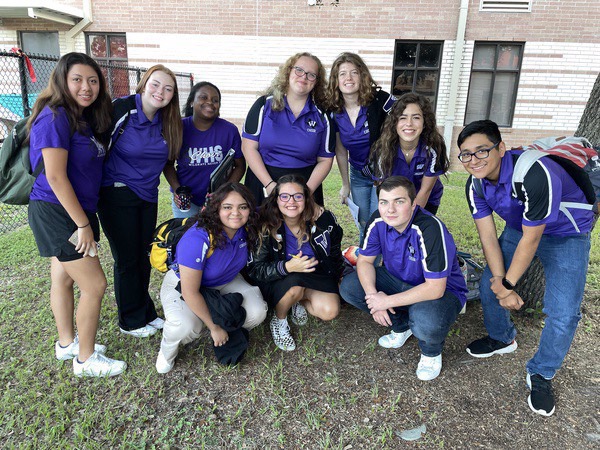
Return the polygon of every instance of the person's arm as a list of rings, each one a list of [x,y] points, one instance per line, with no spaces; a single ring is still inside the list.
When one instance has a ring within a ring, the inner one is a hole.
[[[308,181],[307,180],[307,185],[311,192],[314,192],[322,183],[329,173],[331,169],[333,162],[333,158],[325,157],[317,157],[317,163]],[[269,187],[274,187],[274,183],[273,185]],[[269,193],[271,191],[267,190]]]
[[[376,272],[374,262],[377,256],[365,256],[359,254],[357,262],[357,273],[365,294],[365,298],[377,293],[376,286]],[[375,322],[383,326],[391,326],[392,322],[387,310],[383,310],[381,311],[376,311],[372,312],[372,316]],[[380,293],[380,294],[384,295],[386,294]]]
[[[63,148],[43,148],[42,153],[47,181],[58,200],[78,227],[78,237],[77,244],[75,248],[77,252],[87,255],[91,249],[95,246],[93,231],[87,216],[78,200],[71,183],[68,178],[67,171],[68,151]]]
[[[246,166],[246,165],[244,157],[240,157],[242,158],[235,158],[234,161],[234,168],[228,180],[230,182],[239,182],[242,178],[245,172]]]
[[[180,265],[179,268],[180,273],[181,289],[182,296],[185,302],[190,309],[206,326],[209,329],[215,346],[223,346],[228,340],[228,333],[218,325],[213,322],[210,312],[204,298],[200,292],[202,276],[203,272],[195,269]]]
[[[336,135],[336,145],[335,149],[336,159],[342,181],[342,186],[340,190],[340,195],[341,203],[345,204],[350,193],[350,186],[348,168],[349,170],[348,161],[348,151],[343,145],[340,138],[339,131]]]
[[[249,167],[261,183],[265,188],[269,195],[274,188],[276,184],[268,172],[261,156],[258,150],[259,146],[259,142],[246,138],[242,138],[242,151],[245,159]]]
[[[523,225],[523,234],[515,250],[511,264],[506,272],[505,277],[511,284],[516,285],[531,263],[534,257],[545,228],[545,223],[537,226],[527,226]],[[501,306],[510,309],[519,309],[523,304],[521,298],[512,290],[508,290],[502,285],[501,278],[493,277],[491,288],[500,302]]]
[[[405,291],[392,295],[387,295],[382,292],[378,292],[366,295],[367,303],[372,313],[379,311],[384,311],[390,308],[410,305],[425,301],[436,300],[442,297],[446,291],[447,277],[441,278],[425,278],[424,282]]]
[[[428,201],[430,195],[439,177],[437,176],[432,177],[428,176],[424,176],[421,182],[421,186],[415,200],[420,207],[425,208]]]
[[[502,253],[498,239],[495,223],[492,214],[475,220],[475,222],[485,259],[490,269],[493,278],[498,278],[501,280],[505,273],[505,267]]]
[[[180,184],[174,164],[172,161],[168,161],[163,169],[163,173],[166,179],[173,191],[173,198],[176,205],[179,209],[181,207],[181,203],[176,191],[180,186]]]

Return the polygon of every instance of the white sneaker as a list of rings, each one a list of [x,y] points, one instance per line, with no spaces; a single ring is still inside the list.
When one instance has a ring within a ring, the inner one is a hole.
[[[120,329],[121,333],[129,335],[140,338],[143,338],[151,336],[155,334],[158,330],[158,329],[148,324],[148,325],[145,326],[137,329],[131,330],[125,330],[121,328]]]
[[[379,345],[385,348],[399,348],[403,346],[409,337],[411,337],[413,333],[410,329],[406,330],[406,331],[398,333],[391,331],[390,334],[380,337],[378,341]]]
[[[163,374],[165,374],[171,371],[174,366],[174,362],[170,364],[164,356],[161,349],[158,354],[155,366],[158,373]]]
[[[79,377],[84,376],[96,377],[115,376],[120,374],[125,371],[127,364],[123,361],[111,359],[100,353],[94,352],[85,362],[81,363],[78,361],[77,357],[73,358],[73,370],[75,375]]]
[[[418,379],[425,381],[429,381],[435,379],[440,374],[442,366],[442,356],[441,354],[434,357],[429,357],[422,354],[416,372]]]
[[[293,323],[299,326],[302,326],[306,324],[308,320],[308,315],[306,310],[303,305],[298,302],[292,306],[291,311],[291,319]]]
[[[157,329],[158,330],[159,330],[163,329],[165,321],[165,320],[159,317],[157,317],[157,318],[147,324],[148,325]]]
[[[279,348],[285,351],[293,351],[296,347],[295,342],[293,338],[290,333],[290,328],[287,319],[279,320],[274,313],[270,323],[270,328],[273,338],[275,344]]]
[[[68,345],[67,347],[62,347],[57,340],[55,343],[55,355],[58,360],[63,360],[72,359],[79,355],[79,342],[78,335],[76,335],[73,342]],[[104,354],[106,353],[106,346],[101,344],[95,343],[94,346],[94,350],[99,353]]]

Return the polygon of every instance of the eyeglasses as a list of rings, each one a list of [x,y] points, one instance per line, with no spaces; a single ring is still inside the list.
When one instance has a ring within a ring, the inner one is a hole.
[[[487,148],[480,149],[473,153],[467,152],[463,152],[458,155],[458,159],[463,163],[467,163],[471,161],[474,155],[479,161],[485,159],[489,157],[489,153],[498,146],[500,142],[498,142],[491,147]]]
[[[285,193],[281,193],[277,196],[281,201],[285,203],[289,202],[291,198],[293,198],[295,202],[301,202],[303,201],[305,197],[303,193],[297,193],[291,194]]]
[[[294,66],[293,68],[296,75],[297,76],[301,78],[302,77],[306,75],[307,80],[310,81],[315,81],[317,78],[317,74],[310,72],[305,71],[302,67]]]

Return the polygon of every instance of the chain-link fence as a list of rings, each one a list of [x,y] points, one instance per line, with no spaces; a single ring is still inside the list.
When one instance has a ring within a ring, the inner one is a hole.
[[[24,117],[29,116],[39,93],[45,88],[59,57],[30,54],[28,62],[25,55],[7,52],[0,52],[0,143],[4,141],[5,137],[10,133],[15,123]],[[99,62],[100,67],[106,78],[111,97],[116,98],[134,93],[136,86],[147,69]],[[27,208],[23,206],[13,206],[0,203],[0,233],[10,231],[27,222]],[[193,76],[189,73],[176,73],[180,104],[183,108],[193,84]],[[32,82],[32,74],[35,74],[36,81]]]

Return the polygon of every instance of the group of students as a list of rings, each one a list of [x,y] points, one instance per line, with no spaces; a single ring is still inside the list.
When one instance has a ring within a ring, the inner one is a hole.
[[[32,167],[43,158],[45,169],[35,182],[30,198],[29,219],[41,256],[51,256],[51,302],[59,337],[54,348],[58,359],[72,359],[75,375],[101,376],[122,374],[127,363],[106,357],[106,347],[95,342],[100,306],[107,283],[96,254],[99,231],[97,211],[114,258],[114,283],[121,333],[143,338],[164,330],[155,368],[162,374],[172,370],[180,345],[197,338],[203,326],[208,327],[220,361],[239,361],[247,343],[247,332],[265,320],[269,308],[274,311],[269,325],[276,346],[286,351],[296,349],[287,318],[302,327],[310,315],[332,321],[340,312],[340,298],[372,315],[376,322],[392,330],[378,341],[385,348],[400,348],[414,333],[422,353],[416,374],[420,380],[431,380],[440,375],[445,338],[466,300],[466,286],[451,233],[435,215],[443,192],[439,177],[449,169],[449,158],[428,99],[411,93],[396,99],[376,86],[364,61],[354,53],[343,53],[334,61],[328,81],[321,60],[307,52],[294,55],[283,64],[264,95],[250,109],[240,138],[236,126],[220,118],[221,93],[215,85],[204,81],[193,86],[180,118],[176,75],[161,64],[151,67],[143,76],[133,96],[115,100],[113,110],[100,67],[87,55],[73,52],[61,57],[46,89],[38,96],[29,124]],[[480,288],[488,337],[472,342],[466,351],[479,358],[516,350],[515,332],[508,310],[521,307],[514,286],[537,252],[549,281],[544,301],[547,318],[539,350],[527,366],[531,409],[546,416],[555,412],[550,380],[565,358],[580,315],[592,224],[591,213],[575,212],[579,230],[570,229],[559,206],[562,197],[577,201],[581,192],[565,173],[542,158],[531,170],[515,199],[510,192],[512,160],[493,121],[478,121],[467,126],[458,138],[459,159],[470,174],[467,196],[488,264]],[[197,217],[177,245],[175,264],[164,278],[160,294],[165,320],[160,318],[148,293],[150,266],[147,255],[157,217],[158,185],[161,172],[171,185],[173,215]],[[359,206],[360,248],[356,270],[348,270],[341,253],[342,227],[325,207],[321,185],[331,168],[335,155],[342,175],[341,201],[350,197]],[[227,182],[207,199],[209,175],[231,148],[235,151],[234,168]],[[568,270],[554,260],[555,256],[568,250],[582,257]],[[191,187],[193,205],[183,213],[178,187]],[[508,225],[498,241],[492,211],[505,219]],[[81,292],[74,326],[74,282]],[[113,113],[126,108],[127,115]],[[482,180],[476,189],[472,179]]]

